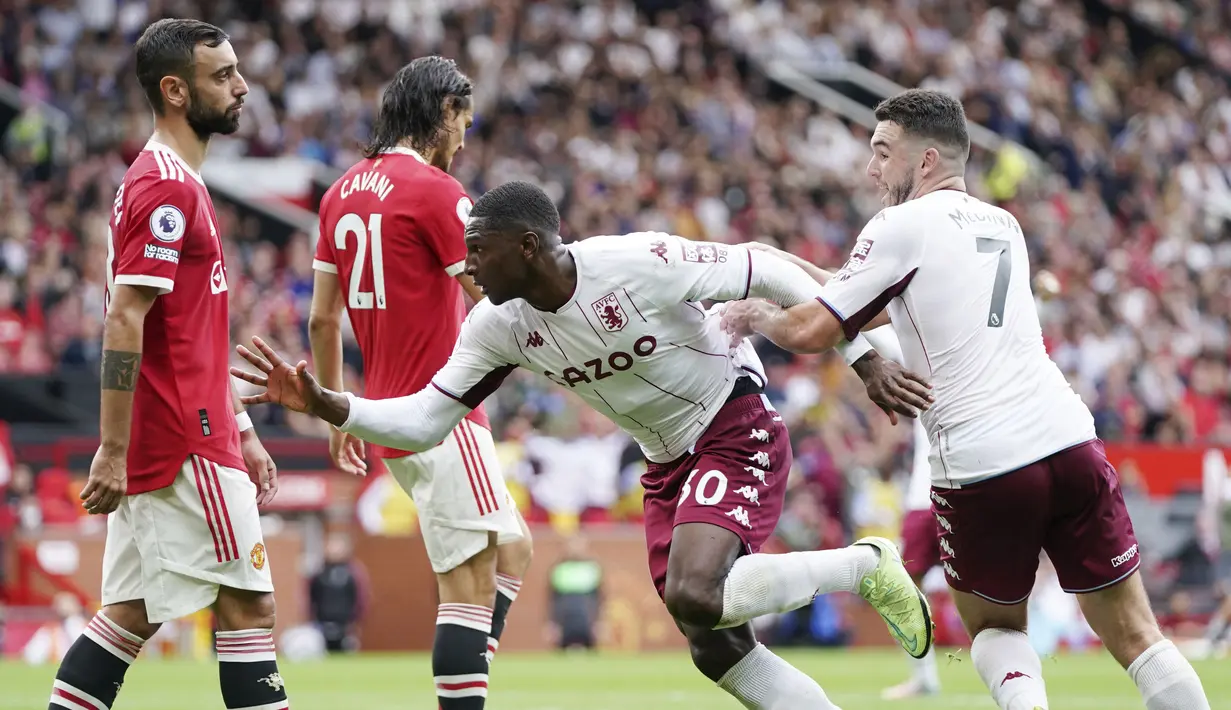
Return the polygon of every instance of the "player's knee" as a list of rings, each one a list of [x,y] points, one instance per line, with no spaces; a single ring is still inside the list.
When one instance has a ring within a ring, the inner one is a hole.
[[[664,600],[668,610],[677,621],[690,625],[709,629],[717,625],[722,618],[722,596],[720,590],[708,585],[700,583],[697,579],[688,577],[676,578],[669,576],[665,589]]]
[[[523,531],[524,535],[521,539],[500,546],[498,552],[498,571],[520,578],[524,576],[533,561],[533,544],[529,531]]]
[[[220,630],[233,631],[252,629],[272,629],[276,621],[276,607],[273,593],[257,592],[224,588],[220,592],[215,608]]]
[[[161,625],[149,622],[143,600],[135,600],[105,606],[101,611],[109,620],[121,628],[143,639],[149,639],[157,632]]]

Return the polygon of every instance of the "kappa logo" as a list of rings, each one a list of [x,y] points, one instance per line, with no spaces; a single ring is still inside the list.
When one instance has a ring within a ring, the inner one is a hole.
[[[742,495],[751,503],[759,506],[759,493],[756,488],[750,485],[746,485],[736,490],[736,494]]]
[[[951,545],[945,537],[940,537],[940,546],[943,552],[951,558],[956,558],[956,555]]]
[[[944,517],[938,514],[933,514],[939,525],[948,533],[953,533],[953,528],[950,522]]]
[[[759,468],[768,469],[771,463],[768,453],[759,450],[749,457],[749,460],[757,464]]]
[[[659,240],[652,243],[650,251],[663,261],[665,264],[669,264],[669,260],[667,258],[668,248],[665,241]]]
[[[1005,684],[1011,680],[1025,678],[1033,678],[1029,675],[1018,671],[1012,671],[1007,673],[1002,681],[1001,686],[1005,685]]]
[[[607,294],[600,299],[592,303],[591,307],[598,317],[605,330],[609,332],[616,332],[622,330],[628,322],[626,315],[621,306],[617,296],[613,292]]]
[[[934,490],[930,492],[930,497],[933,502],[940,506],[950,508],[952,507],[946,499],[938,494]]]
[[[1112,558],[1111,563],[1113,568],[1117,568],[1134,558],[1137,554],[1139,549],[1138,544],[1133,544],[1130,548],[1120,555]]]
[[[766,471],[762,470],[762,469],[750,466],[745,466],[744,470],[750,473],[763,484],[766,484]]]
[[[957,580],[961,580],[960,576],[955,569],[951,566],[949,562],[945,561],[946,562],[942,562],[942,566],[946,574],[947,574]]]
[[[211,268],[210,285],[212,295],[228,291],[227,281],[224,267],[221,260],[216,260]]]
[[[545,341],[538,331],[533,331],[528,335],[525,345],[528,347],[533,347],[535,348],[543,346]]]
[[[769,432],[766,430],[753,428],[749,438],[762,442],[769,442],[770,438]]]
[[[748,513],[742,506],[738,506],[727,512],[726,515],[732,517],[743,526],[746,528],[751,529],[752,527]]]

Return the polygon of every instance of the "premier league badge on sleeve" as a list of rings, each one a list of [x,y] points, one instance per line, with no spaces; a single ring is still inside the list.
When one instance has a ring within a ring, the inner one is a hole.
[[[160,241],[167,243],[172,243],[181,239],[186,229],[186,218],[179,208],[168,204],[157,207],[152,213],[150,219],[150,229],[153,236]]]

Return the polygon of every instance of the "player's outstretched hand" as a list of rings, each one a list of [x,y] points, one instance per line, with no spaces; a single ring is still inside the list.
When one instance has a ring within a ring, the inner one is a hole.
[[[237,352],[262,374],[255,374],[234,367],[229,370],[233,376],[266,389],[260,393],[241,397],[241,401],[248,406],[265,403],[275,403],[293,411],[311,413],[311,406],[322,398],[322,389],[312,375],[308,373],[306,361],[300,361],[293,367],[287,363],[260,338],[254,336],[252,342],[261,355],[255,354],[242,345],[236,347]]]
[[[351,435],[340,431],[335,428],[331,428],[329,434],[331,460],[338,469],[351,475],[366,476],[367,470],[367,465],[365,461],[365,446],[363,441]]]
[[[854,368],[864,382],[869,398],[888,415],[892,424],[897,425],[899,414],[912,419],[917,418],[921,412],[928,410],[934,400],[929,383],[919,375],[903,368],[892,360],[881,356],[873,351],[855,363]]]
[[[115,511],[126,493],[127,475],[126,466],[127,452],[117,454],[107,453],[101,446],[92,461],[87,482],[78,497],[84,501],[83,507],[91,515],[105,515]]]

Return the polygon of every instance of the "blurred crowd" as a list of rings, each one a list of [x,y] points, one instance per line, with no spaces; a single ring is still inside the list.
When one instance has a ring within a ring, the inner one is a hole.
[[[1228,39],[1219,2],[1189,3],[1177,22],[1173,2],[1134,3],[1135,21],[1149,22],[1163,38],[1151,46],[1134,46],[1124,20],[1086,14],[1089,4],[1031,0],[936,0],[636,2],[629,0],[422,0],[413,4],[363,0],[205,1],[149,0],[12,0],[0,4],[0,77],[19,89],[24,109],[3,138],[5,161],[0,164],[0,371],[31,372],[96,365],[99,356],[108,207],[120,178],[152,128],[148,107],[133,77],[130,46],[147,22],[164,15],[189,15],[217,22],[230,33],[250,88],[241,132],[213,142],[213,155],[300,156],[343,170],[356,160],[384,82],[407,60],[433,52],[456,58],[478,83],[476,121],[453,171],[473,195],[513,178],[543,184],[560,205],[566,238],[659,229],[690,238],[734,242],[766,239],[821,265],[837,267],[879,204],[864,174],[869,132],[772,83],[759,68],[765,61],[786,60],[806,70],[856,62],[901,84],[942,89],[963,97],[971,118],[1041,157],[1035,168],[1012,145],[974,152],[968,177],[972,192],[1014,211],[1026,229],[1035,269],[1048,269],[1062,285],[1059,297],[1040,303],[1049,350],[1093,410],[1105,440],[1231,443],[1228,362],[1231,267],[1231,98],[1227,98]],[[798,476],[779,531],[784,546],[800,549],[841,544],[853,534],[895,534],[911,436],[870,405],[857,378],[836,357],[797,358],[764,346],[773,398],[794,432]],[[536,515],[569,519],[636,517],[640,460],[625,437],[548,383],[520,375],[489,402],[510,475],[524,490]],[[305,356],[313,243],[301,233],[280,250],[230,208],[220,205],[220,231],[226,235],[235,337],[264,333],[291,356]],[[323,435],[317,424],[292,417],[284,422],[303,435]],[[350,350],[349,387],[362,387],[357,360]],[[587,461],[588,476],[575,475],[576,461]],[[68,116],[68,131],[57,132],[59,114]]]

